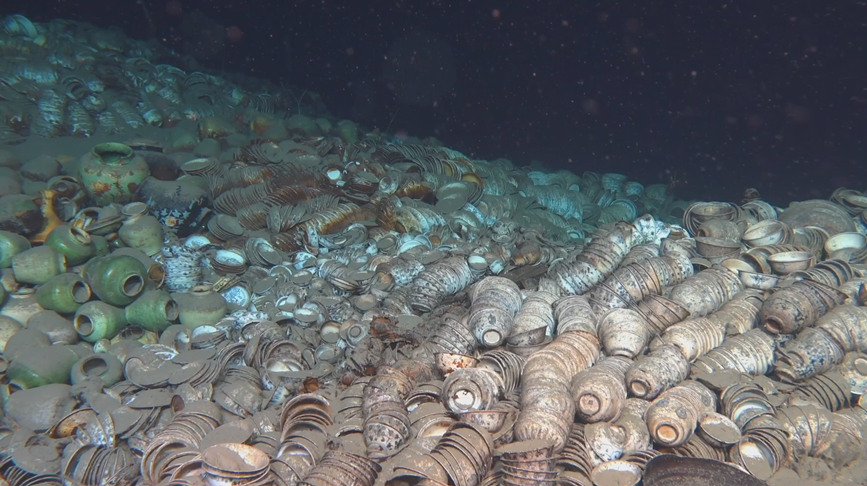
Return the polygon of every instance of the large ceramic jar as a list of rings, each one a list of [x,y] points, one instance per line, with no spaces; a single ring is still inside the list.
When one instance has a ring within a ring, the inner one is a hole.
[[[106,386],[111,386],[123,379],[123,366],[117,357],[107,353],[95,353],[81,358],[71,367],[70,378],[73,385],[80,383],[92,377],[99,377]]]
[[[184,326],[191,329],[204,325],[213,325],[223,318],[226,314],[227,310],[227,304],[224,298],[218,293],[214,292],[207,286],[197,286],[189,292],[183,292],[171,294],[171,297],[176,301],[178,306],[179,322]]]
[[[129,324],[140,326],[146,330],[154,332],[161,332],[178,319],[179,315],[178,303],[173,299],[169,293],[161,289],[153,289],[145,292],[134,302],[125,307],[125,317]]]
[[[66,261],[66,257],[50,246],[37,246],[29,249],[17,254],[12,257],[12,267],[15,280],[20,283],[35,284],[43,284],[53,277],[66,271],[67,267]]]
[[[125,316],[124,309],[120,307],[113,306],[102,301],[91,301],[82,305],[77,309],[73,318],[73,324],[75,328],[82,340],[93,343],[102,339],[110,339],[117,335],[127,323]]]
[[[90,235],[82,229],[66,224],[62,224],[53,229],[48,235],[44,244],[53,248],[66,257],[67,265],[72,266],[78,265],[85,262],[95,254],[96,250],[95,245]]]
[[[38,303],[46,309],[67,314],[75,312],[82,304],[90,300],[92,296],[92,291],[88,283],[83,280],[79,274],[73,273],[61,273],[50,279],[36,289],[36,298]]]
[[[207,205],[209,192],[203,177],[183,176],[177,180],[159,180],[153,177],[147,179],[139,190],[138,194],[141,200],[145,202],[155,217],[167,228],[182,238],[193,234],[208,212]]]
[[[131,303],[145,290],[147,278],[147,270],[141,262],[132,256],[112,254],[104,257],[98,257],[89,261],[84,273],[85,280],[91,287],[94,294],[102,300],[110,304],[118,306],[124,306]]]
[[[24,389],[34,388],[52,383],[69,383],[72,366],[80,359],[88,353],[85,347],[73,345],[51,345],[49,346],[34,346],[28,349],[10,363],[6,375],[9,383]]]
[[[146,161],[128,146],[120,143],[103,143],[95,146],[89,153],[82,157],[79,168],[79,178],[85,190],[94,204],[100,206],[112,203],[126,203],[131,201],[137,189],[150,174]]]
[[[127,217],[119,230],[118,235],[123,243],[130,247],[139,249],[151,257],[161,252],[163,245],[163,227],[156,217],[148,214],[148,206],[141,202],[133,202],[124,206],[122,213]]]
[[[12,264],[12,257],[19,253],[31,248],[31,245],[27,238],[19,234],[4,230],[0,230],[0,268],[9,268]]]

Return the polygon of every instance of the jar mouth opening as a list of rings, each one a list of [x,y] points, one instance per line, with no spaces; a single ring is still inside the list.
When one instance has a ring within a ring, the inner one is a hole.
[[[103,374],[108,368],[108,364],[105,358],[96,354],[86,357],[82,363],[82,369],[85,375],[91,376]]]
[[[141,276],[137,275],[133,275],[124,280],[122,287],[122,291],[126,296],[130,297],[134,297],[142,293],[144,289],[144,280]]]
[[[107,163],[114,163],[131,158],[134,154],[132,148],[125,144],[114,142],[109,142],[96,145],[93,149],[93,153],[102,160]]]
[[[94,324],[90,316],[84,314],[80,314],[75,317],[74,322],[74,327],[77,332],[84,337],[88,336],[93,333],[94,329]]]

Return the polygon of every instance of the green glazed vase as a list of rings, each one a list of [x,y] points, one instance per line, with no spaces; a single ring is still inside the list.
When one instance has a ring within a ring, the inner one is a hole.
[[[65,314],[73,313],[84,303],[90,300],[92,296],[92,291],[88,283],[83,280],[78,274],[72,273],[62,273],[52,278],[36,290],[36,297],[37,301],[43,308]]]
[[[78,175],[84,189],[94,204],[98,206],[102,206],[112,203],[126,203],[131,201],[137,189],[150,174],[149,168],[144,158],[137,154],[127,145],[120,143],[104,143],[94,146],[91,152],[81,158]]]
[[[15,255],[12,259],[12,265],[13,273],[17,282],[29,284],[43,284],[53,277],[67,270],[66,257],[50,246],[38,246],[24,251]]]
[[[191,329],[203,325],[214,325],[226,315],[227,309],[227,304],[224,298],[220,294],[207,289],[199,288],[195,288],[189,292],[184,292],[171,294],[173,299],[178,303],[179,321],[183,326]]]
[[[66,257],[68,267],[78,265],[85,262],[94,255],[96,250],[95,245],[89,234],[85,231],[79,228],[66,224],[58,226],[48,235],[44,244],[53,248]]]
[[[119,239],[129,247],[140,249],[147,255],[151,257],[161,252],[163,245],[163,227],[157,218],[147,213],[148,209],[146,204],[139,202],[132,202],[123,207],[123,212],[127,217],[118,232]]]
[[[10,384],[26,389],[54,383],[68,384],[70,380],[70,372],[72,367],[85,353],[85,348],[73,345],[51,345],[49,346],[37,346],[30,348],[10,363],[6,374]]]
[[[145,291],[139,298],[125,308],[125,317],[129,324],[139,326],[146,330],[159,333],[163,331],[178,319],[179,315],[178,304],[167,291],[160,289]]]
[[[113,306],[103,301],[90,301],[80,306],[73,317],[73,323],[75,328],[82,340],[89,342],[95,342],[101,339],[110,339],[117,335],[123,327],[127,324],[123,308]]]
[[[32,247],[27,238],[20,234],[4,230],[0,230],[0,268],[9,268],[12,263],[12,257]]]
[[[95,258],[89,262],[84,272],[84,278],[90,285],[95,295],[103,301],[111,305],[124,306],[134,301],[145,289],[147,274],[147,268],[138,260],[130,255],[111,255]]]

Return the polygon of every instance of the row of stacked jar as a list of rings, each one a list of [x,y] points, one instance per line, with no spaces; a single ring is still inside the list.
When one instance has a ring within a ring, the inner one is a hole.
[[[777,208],[759,201],[740,207],[726,203],[698,203],[688,210],[684,221],[692,234],[715,231],[714,235],[646,245],[636,244],[642,221],[599,230],[575,259],[558,262],[522,304],[518,287],[508,279],[488,276],[473,287],[466,327],[483,348],[512,343],[514,352],[524,352],[518,342],[528,336],[516,334],[517,314],[542,297],[541,313],[521,316],[520,323],[533,322],[555,338],[545,346],[545,341],[501,377],[499,386],[488,387],[492,373],[485,370],[453,371],[443,388],[443,402],[451,411],[463,413],[495,408],[508,390],[521,388],[521,410],[514,424],[515,439],[548,441],[565,454],[571,447],[590,448],[594,459],[578,468],[588,476],[592,467],[654,443],[666,450],[702,454],[732,460],[764,480],[793,459],[807,456],[829,458],[837,450],[834,444],[863,443],[867,414],[852,397],[863,395],[867,381],[867,312],[863,308],[863,283],[856,253],[829,243],[838,235],[855,232],[851,218],[837,203],[816,200],[793,204],[779,221]],[[773,222],[775,228],[786,228],[788,219],[796,230],[767,233],[774,238],[743,253],[743,228],[761,229]],[[730,253],[722,255],[702,254],[702,238],[717,239],[723,227],[734,228]],[[447,355],[440,363],[474,362],[469,366],[492,369],[465,356]],[[642,399],[645,408],[628,414],[627,394]],[[781,382],[749,380],[739,374],[759,376],[773,372]],[[692,438],[697,430],[702,436],[704,452],[684,449],[700,447]],[[800,246],[785,240],[797,232],[803,240]],[[637,416],[639,425],[619,419],[624,415]],[[521,386],[506,385],[519,373]],[[799,253],[789,258],[768,258],[788,253]],[[833,458],[836,465],[848,459]],[[434,344],[442,342],[436,331]]]

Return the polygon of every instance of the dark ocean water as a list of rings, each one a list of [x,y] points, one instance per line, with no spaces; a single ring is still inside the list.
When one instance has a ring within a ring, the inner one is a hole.
[[[509,158],[519,165],[624,173],[644,183],[667,182],[684,198],[739,201],[745,187],[756,187],[767,200],[784,207],[791,199],[826,198],[838,185],[864,189],[867,178],[867,55],[864,41],[867,30],[867,1],[710,2],[495,2],[491,1],[405,2],[123,0],[112,2],[4,0],[0,14],[23,13],[36,22],[65,17],[122,29],[130,37],[153,40],[214,70],[258,76],[318,92],[333,114],[392,132],[438,137],[447,145],[482,159]]]

